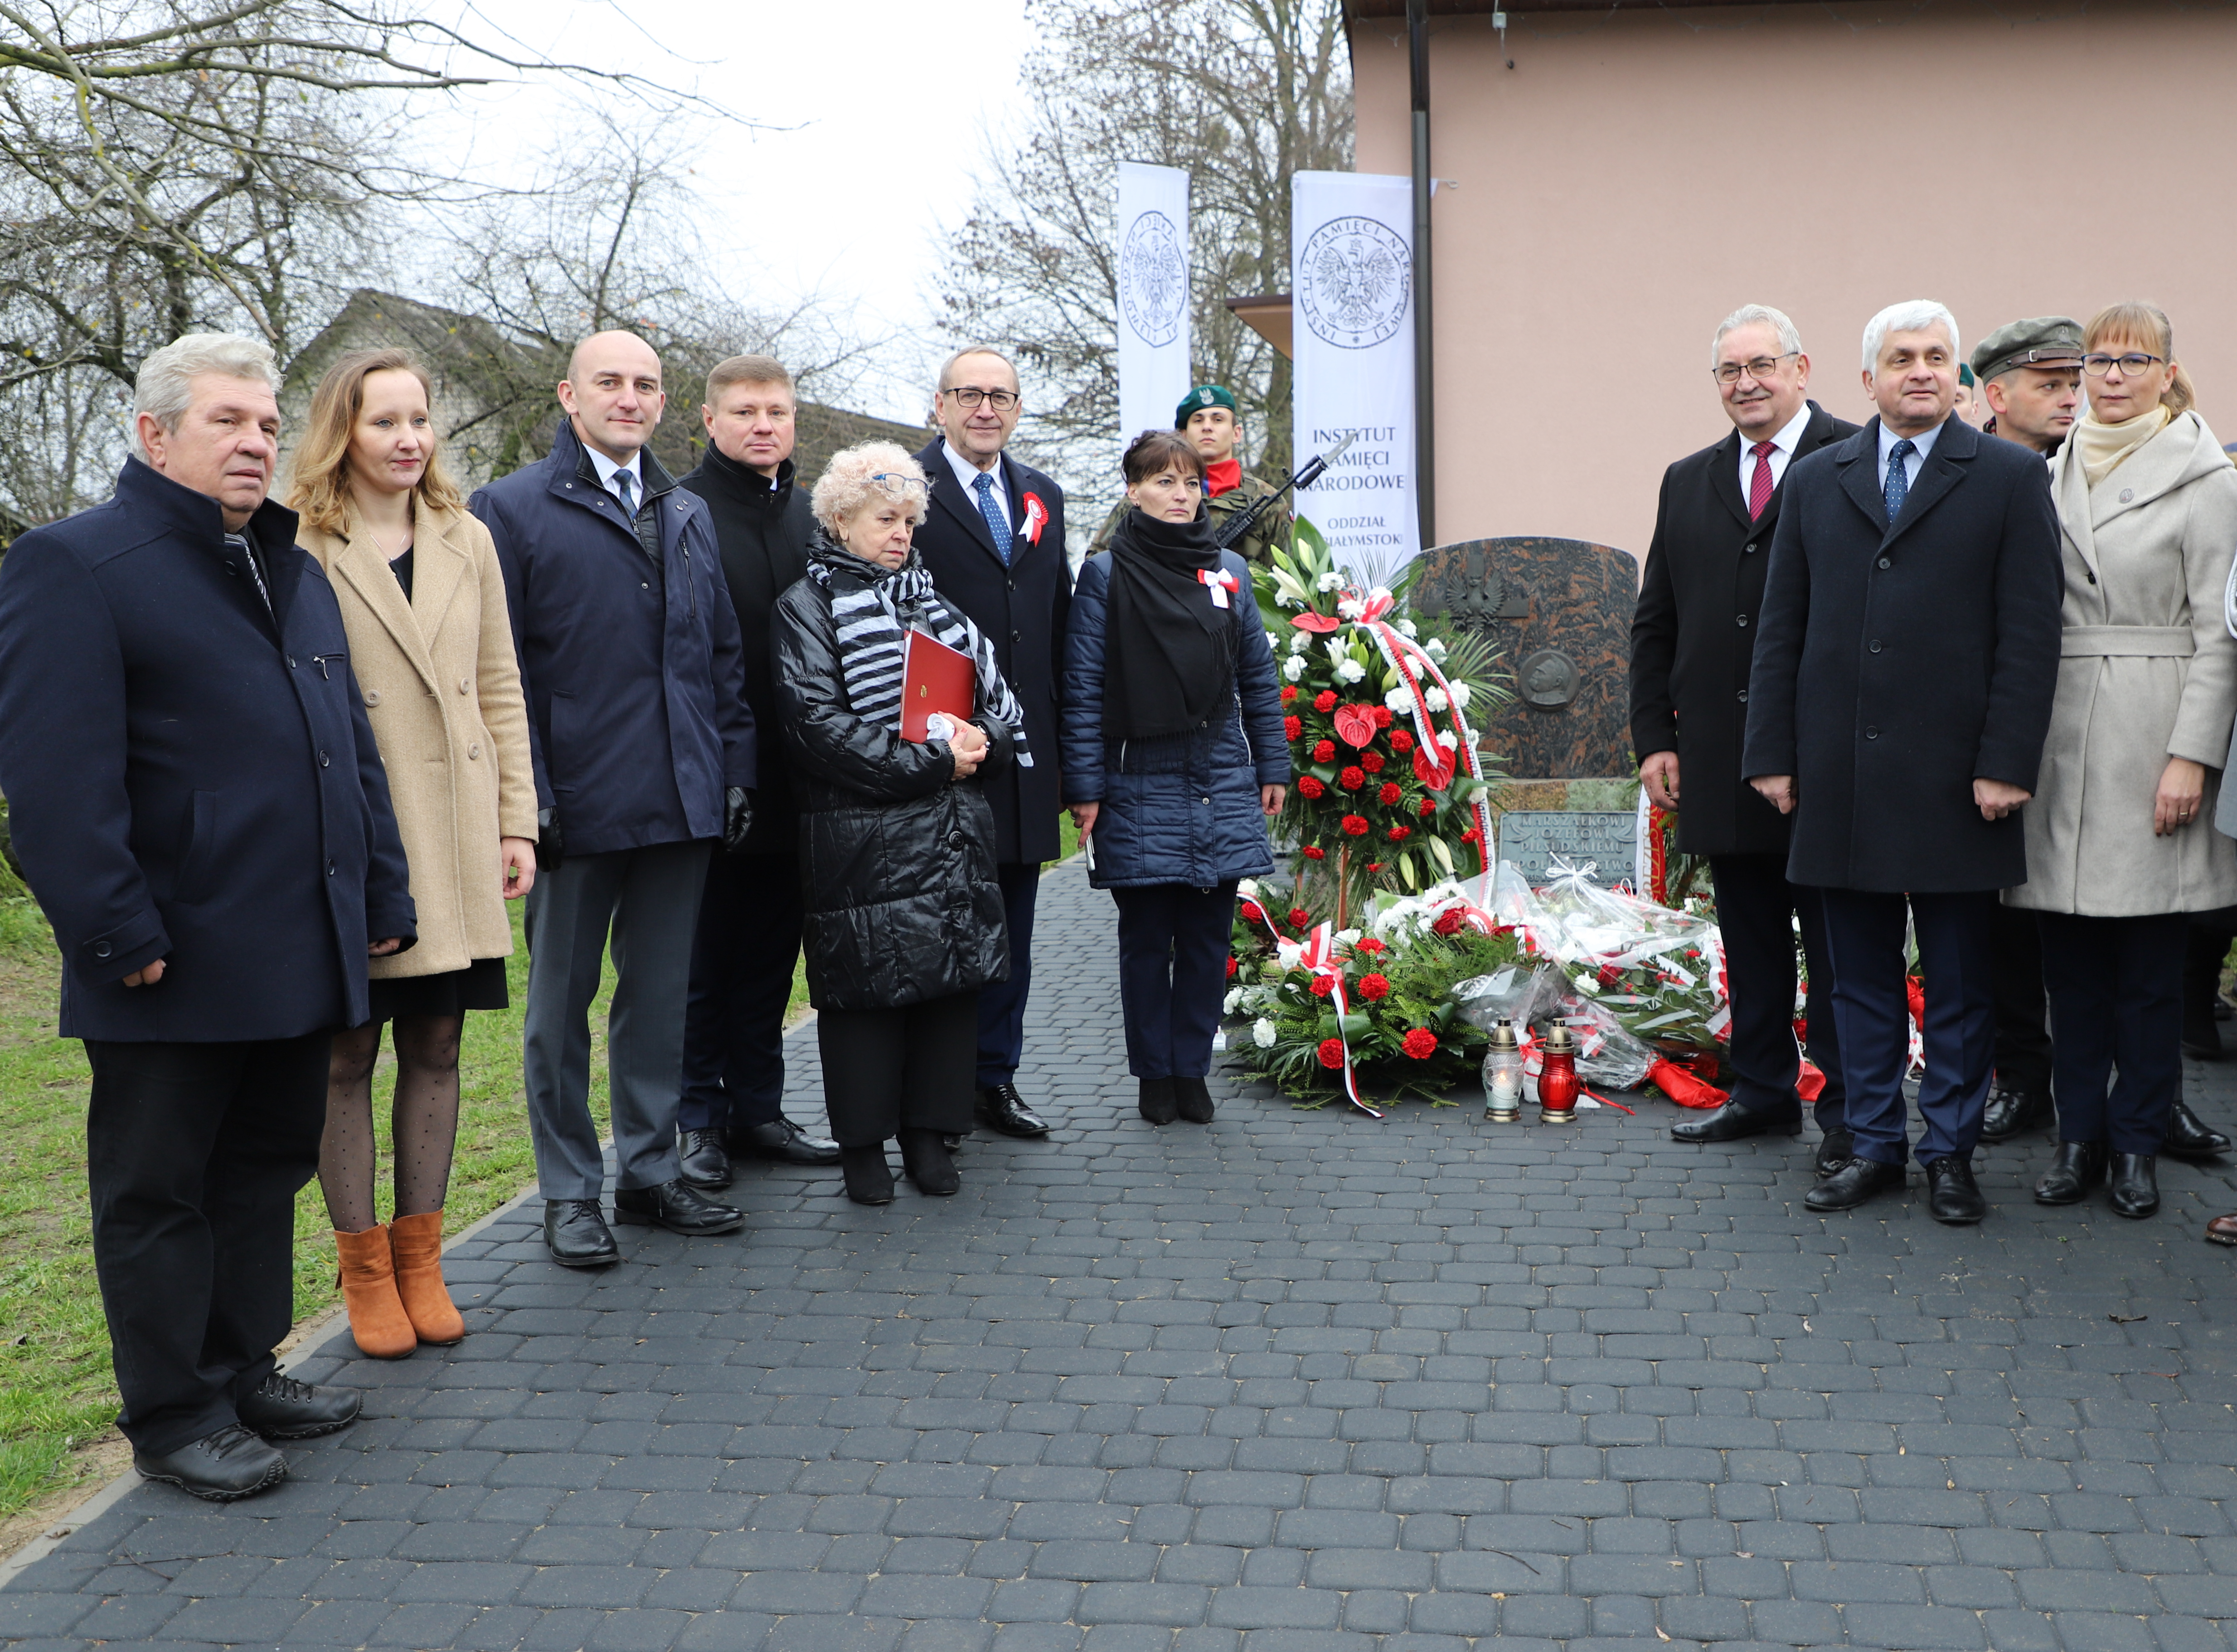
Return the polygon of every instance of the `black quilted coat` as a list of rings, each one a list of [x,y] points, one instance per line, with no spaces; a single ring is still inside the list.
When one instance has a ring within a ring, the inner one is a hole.
[[[772,620],[775,680],[800,817],[800,872],[806,911],[806,967],[812,1003],[820,1010],[900,1007],[977,990],[1007,978],[1009,962],[1004,904],[996,872],[994,819],[976,779],[955,781],[947,743],[905,741],[893,729],[857,717],[848,706],[830,604],[848,576],[840,572],[830,589],[802,577],[777,601]],[[987,767],[1008,761],[1012,741],[1003,724],[982,719],[990,743]]]

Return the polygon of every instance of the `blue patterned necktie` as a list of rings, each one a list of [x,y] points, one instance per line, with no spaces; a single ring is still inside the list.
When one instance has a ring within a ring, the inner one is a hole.
[[[1906,464],[1908,457],[1917,451],[1915,444],[1906,438],[1896,442],[1891,448],[1884,488],[1884,499],[1889,527],[1892,527],[1900,517],[1910,486]]]
[[[624,512],[625,519],[633,520],[636,513],[630,495],[633,478],[631,473],[626,471],[617,471],[614,477],[614,482],[621,505]]]
[[[993,478],[991,474],[983,472],[976,477],[973,485],[978,496],[979,509],[989,527],[998,555],[1006,568],[1011,561],[1013,537],[1006,510],[1006,501],[998,503],[993,494]]]

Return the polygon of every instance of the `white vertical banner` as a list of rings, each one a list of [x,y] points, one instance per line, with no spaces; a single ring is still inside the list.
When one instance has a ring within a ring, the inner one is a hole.
[[[1315,485],[1297,494],[1297,510],[1327,538],[1339,564],[1382,583],[1420,551],[1415,484],[1411,181],[1406,176],[1308,171],[1293,174],[1292,267],[1294,372],[1293,462],[1299,466],[1352,435],[1353,444]]]
[[[1125,444],[1144,430],[1170,428],[1175,409],[1191,386],[1187,173],[1178,168],[1121,161],[1118,167],[1117,272],[1120,444]]]

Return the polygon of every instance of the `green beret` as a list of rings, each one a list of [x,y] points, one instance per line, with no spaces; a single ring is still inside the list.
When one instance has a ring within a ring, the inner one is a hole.
[[[1985,382],[2020,366],[2077,367],[2083,356],[2083,335],[2080,325],[2071,318],[2053,316],[2025,319],[2005,325],[1982,339],[1972,353],[1970,365],[1977,378]]]
[[[1969,388],[1973,387],[1976,383],[1975,374],[1970,365],[1961,363],[1959,369],[1959,384]]]
[[[1224,406],[1233,415],[1237,413],[1237,405],[1232,393],[1224,385],[1206,384],[1191,389],[1176,408],[1174,424],[1175,430],[1184,430],[1191,415],[1205,407]]]

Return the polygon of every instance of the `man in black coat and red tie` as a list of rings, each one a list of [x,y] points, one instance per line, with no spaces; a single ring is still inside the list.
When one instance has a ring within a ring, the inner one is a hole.
[[[930,482],[929,513],[914,538],[940,594],[968,616],[995,646],[1001,671],[1023,708],[1028,747],[1038,754],[1058,751],[1058,668],[1070,604],[1071,572],[1066,551],[1063,492],[1053,479],[1006,453],[1022,408],[1015,365],[993,348],[972,346],[951,358],[941,371],[931,412],[942,434],[915,456]],[[1040,866],[1059,854],[1059,775],[1053,755],[1029,767],[1006,764],[984,773],[980,782],[996,823],[999,872],[1006,910],[1011,963],[1009,979],[980,993],[976,1116],[983,1125],[1012,1137],[1042,1137],[1049,1127],[1026,1104],[1015,1086],[1031,975],[1031,942]]]
[[[1904,1185],[1913,1153],[1927,1170],[1930,1214],[1946,1223],[1977,1222],[1987,1212],[1971,1165],[1993,1063],[1992,921],[1999,893],[2028,879],[2021,811],[2036,787],[2061,656],[2062,581],[2056,521],[2046,467],[2032,451],[1982,434],[1953,415],[1959,344],[1955,319],[1943,305],[1916,299],[1883,310],[1864,329],[1863,378],[1880,412],[1861,432],[1798,461],[1787,478],[1751,679],[1743,774],[1794,823],[1788,878],[1822,892],[1854,1156],[1805,1195],[1811,1210],[1844,1210]],[[1907,1063],[1906,917],[1925,981],[1920,1139],[1911,1146],[1903,1083]]]
[[[1733,430],[1720,441],[1671,465],[1666,473],[1632,635],[1632,730],[1643,786],[1657,807],[1677,812],[1679,849],[1710,859],[1732,1004],[1730,1102],[1673,1127],[1673,1139],[1706,1144],[1801,1128],[1800,1056],[1792,1023],[1797,983],[1794,926],[1798,922],[1808,964],[1807,1036],[1811,1059],[1825,1076],[1814,1108],[1821,1175],[1848,1161],[1851,1145],[1820,903],[1816,890],[1788,882],[1789,821],[1743,780],[1740,760],[1754,643],[1785,475],[1794,460],[1857,432],[1806,398],[1811,364],[1795,325],[1778,309],[1748,304],[1725,319],[1712,339],[1712,375]]]

